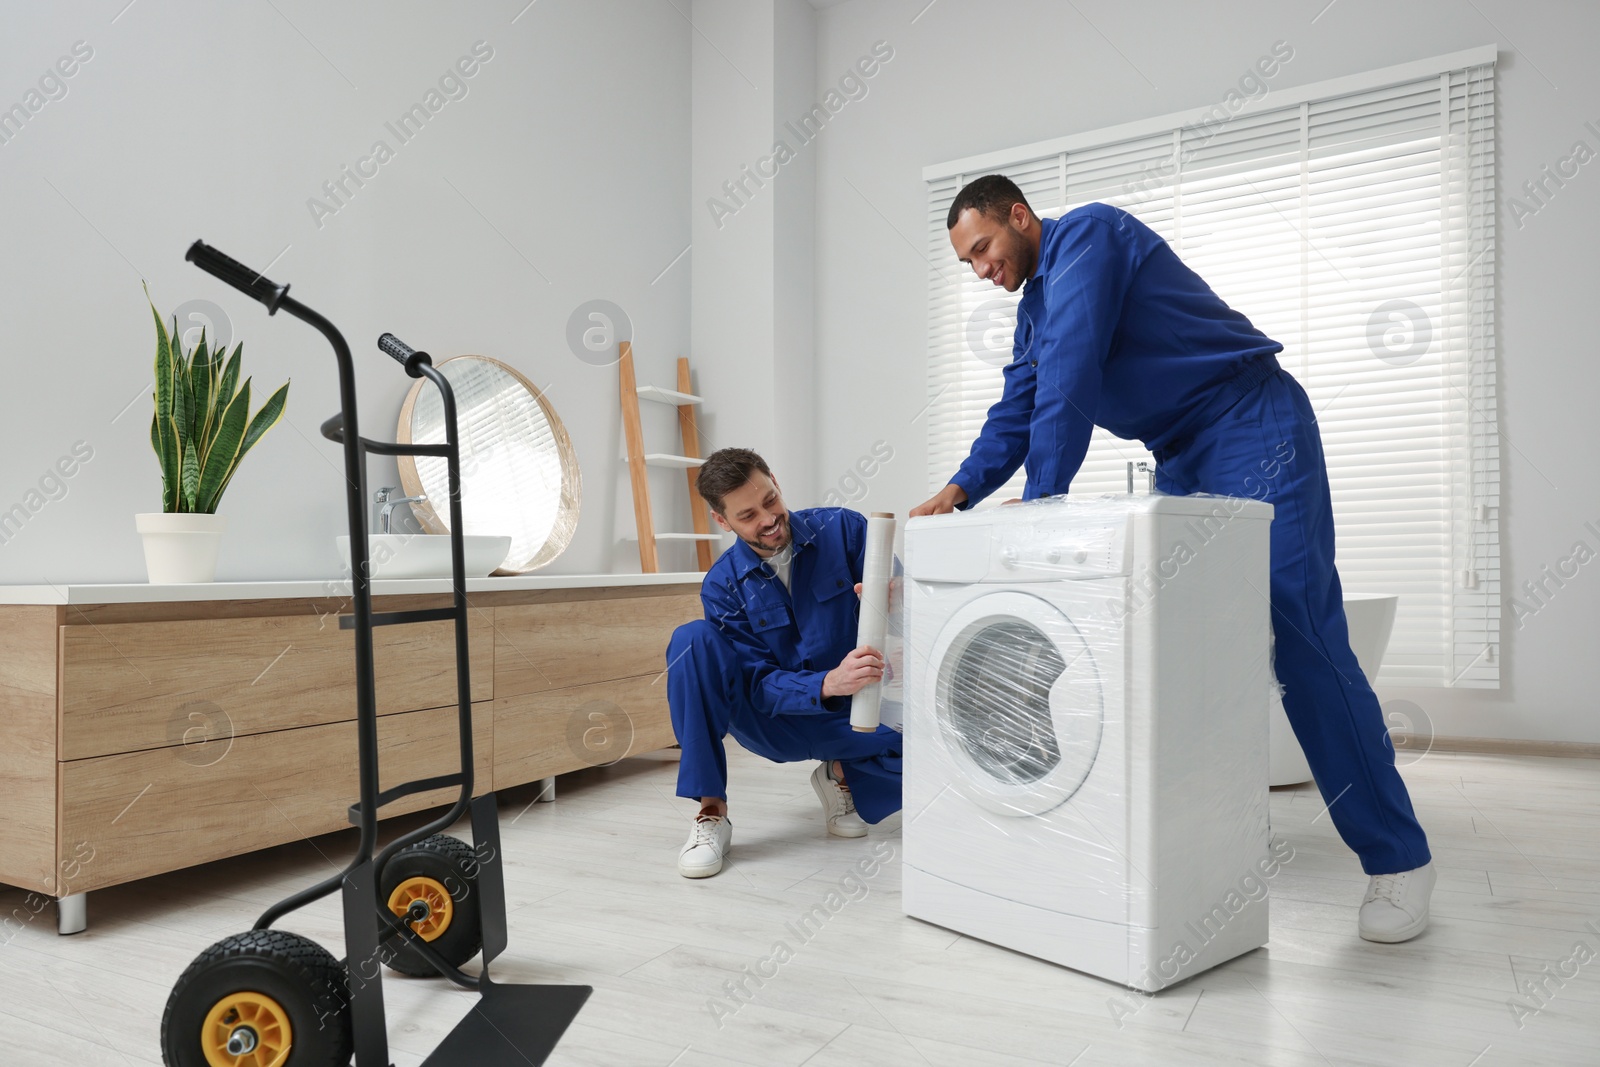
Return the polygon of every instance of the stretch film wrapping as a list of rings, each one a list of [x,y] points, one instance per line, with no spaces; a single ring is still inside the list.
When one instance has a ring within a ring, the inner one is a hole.
[[[890,585],[893,574],[896,519],[892,513],[873,512],[868,521],[856,647],[869,646],[883,655],[889,630]],[[851,702],[850,723],[853,731],[869,733],[876,730],[880,722],[880,708],[883,686],[881,681],[868,684],[854,695]]]
[[[1287,860],[1270,842],[1268,825],[1269,549],[1270,505],[1234,497],[1119,495],[1093,498],[1065,497],[909,520],[905,526],[905,857],[903,901],[907,914],[1139,989],[1162,988],[1266,943],[1268,882]]]
[[[889,586],[888,630],[883,650],[886,666],[885,674],[881,689],[879,723],[903,733],[904,707],[904,681],[905,586],[902,555],[897,553],[894,560],[893,573]]]

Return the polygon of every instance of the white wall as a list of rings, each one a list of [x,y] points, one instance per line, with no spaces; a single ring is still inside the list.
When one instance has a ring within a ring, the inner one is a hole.
[[[817,446],[814,331],[815,315],[816,155],[816,144],[796,145],[797,157],[783,167],[773,189],[777,206],[774,222],[774,367],[776,430],[785,452],[783,486],[808,498],[815,498]],[[817,13],[805,0],[775,0],[774,9],[775,90],[773,104],[773,140],[799,141],[787,128],[820,100],[815,76]]]
[[[693,244],[690,256],[692,353],[698,388],[707,401],[700,422],[702,455],[729,446],[750,447],[771,456],[773,289],[772,285],[774,198],[771,187],[760,188],[741,172],[770,151],[773,80],[773,13],[769,5],[730,0],[695,0],[691,13],[702,30],[692,41],[692,132],[690,203]],[[744,194],[725,192],[725,185],[743,182]]]
[[[517,17],[522,4],[220,4],[167,0],[133,5],[10,5],[0,43],[0,108],[16,102],[80,39],[94,54],[0,151],[5,255],[0,264],[0,332],[7,350],[0,511],[20,501],[78,440],[94,455],[0,550],[0,583],[143,581],[145,570],[131,515],[160,508],[160,472],[148,442],[153,326],[139,282],[145,278],[163,315],[198,297],[225,308],[259,396],[291,377],[288,417],[247,457],[220,508],[229,518],[219,578],[315,578],[339,572],[332,541],[345,519],[339,451],[316,433],[338,402],[331,351],[307,326],[264,310],[183,261],[186,245],[199,236],[255,268],[263,268],[343,329],[356,353],[364,433],[391,438],[408,379],[372,343],[386,329],[436,354],[484,353],[512,363],[545,388],[576,444],[585,489],[578,537],[551,572],[637,571],[631,502],[620,454],[616,369],[583,363],[566,344],[567,317],[585,300],[610,299],[630,315],[642,379],[671,383],[675,356],[688,353],[687,261],[665,270],[689,242],[689,22],[670,4],[612,0],[543,0]],[[408,144],[385,129],[481,39],[494,55]],[[382,138],[396,154],[319,229],[305,202]],[[652,440],[673,448],[677,420],[666,407],[645,413]],[[678,504],[660,522],[689,528],[681,474],[657,486]],[[371,485],[393,484],[394,463],[374,461]]]
[[[833,124],[817,145],[818,484],[824,489],[847,474],[878,437],[895,450],[855,507],[904,511],[927,496],[925,428],[917,416],[926,401],[927,199],[920,171],[927,164],[1217,102],[1252,62],[1282,38],[1296,54],[1272,85],[1283,88],[1492,42],[1500,45],[1497,125],[1502,199],[1582,139],[1600,151],[1600,138],[1583,123],[1600,124],[1600,75],[1587,52],[1600,34],[1600,11],[1587,5],[1440,0],[1399,5],[1368,0],[1285,4],[1253,0],[1222,5],[1082,0],[1075,7],[1050,0],[992,0],[983,4],[913,0],[857,0],[822,12],[817,63],[819,85],[834,78],[880,37],[892,43],[896,56],[872,82],[871,94]],[[1498,317],[1502,395],[1503,561],[1506,594],[1572,552],[1579,539],[1600,552],[1600,472],[1589,461],[1600,380],[1593,367],[1592,320],[1595,250],[1600,233],[1600,163],[1591,163],[1519,229],[1507,210],[1500,215]],[[1437,733],[1600,742],[1600,660],[1592,654],[1600,631],[1600,565],[1584,565],[1520,631],[1507,612],[1502,689],[1495,691],[1380,691],[1418,704]]]
[[[791,502],[807,501],[812,495],[816,419],[812,341],[815,144],[805,145],[783,127],[787,118],[804,113],[816,99],[812,82],[816,13],[804,0],[694,0],[693,17],[701,31],[693,41],[692,260],[692,341],[700,391],[706,398],[701,452],[727,447],[752,447],[768,460]],[[775,151],[780,140],[789,151]]]

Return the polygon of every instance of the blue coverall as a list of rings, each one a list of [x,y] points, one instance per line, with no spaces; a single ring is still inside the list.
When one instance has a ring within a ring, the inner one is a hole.
[[[794,547],[788,589],[744,541],[735,542],[709,569],[700,591],[706,618],[677,627],[667,649],[667,691],[673,726],[682,750],[677,795],[689,798],[726,797],[727,769],[723,738],[730,732],[744,748],[777,762],[840,760],[859,815],[868,823],[878,822],[901,807],[901,735],[881,725],[875,733],[857,733],[849,726],[850,697],[822,697],[823,677],[854,649],[860,608],[853,586],[861,580],[867,522],[859,513],[843,508],[815,508],[788,512]]]
[[[996,491],[1026,462],[1025,500],[1065,493],[1084,458],[1095,424],[1124,439],[1140,439],[1155,456],[1159,491],[1252,497],[1272,504],[1270,597],[1276,649],[1275,667],[1286,711],[1337,829],[1370,875],[1410,870],[1430,862],[1430,851],[1393,758],[1378,702],[1350,648],[1339,579],[1334,564],[1334,528],[1326,469],[1316,419],[1305,392],[1275,359],[1281,347],[1226,304],[1148,227],[1124,211],[1093,203],[1042,223],[1039,262],[1019,305],[1013,360],[1004,370],[1004,388],[969,456],[952,480],[966,492],[968,508]]]

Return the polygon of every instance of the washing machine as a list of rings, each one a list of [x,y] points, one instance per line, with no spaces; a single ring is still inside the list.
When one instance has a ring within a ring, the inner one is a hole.
[[[1065,497],[908,521],[904,535],[905,735],[903,906],[909,916],[1135,988],[1157,990],[1266,943],[1268,924],[1267,882],[1278,866],[1268,847],[1269,504],[1235,498],[1119,495],[1083,499]]]

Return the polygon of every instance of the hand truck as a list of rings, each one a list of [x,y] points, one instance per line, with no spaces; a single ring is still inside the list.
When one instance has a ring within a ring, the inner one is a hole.
[[[343,445],[352,573],[352,614],[340,616],[340,628],[353,630],[356,674],[359,802],[349,807],[349,820],[360,829],[357,853],[343,871],[268,908],[250,931],[225,938],[202,952],[176,981],[161,1023],[162,1053],[167,1067],[346,1067],[390,1067],[382,986],[383,967],[414,976],[440,975],[481,995],[471,1011],[424,1061],[425,1067],[524,1067],[542,1065],[593,990],[589,985],[501,985],[490,980],[489,965],[507,946],[506,896],[495,793],[473,797],[473,744],[457,415],[451,386],[428,356],[385,332],[377,344],[414,378],[427,377],[442,394],[446,443],[405,445],[362,438],[358,430],[354,366],[347,342],[329,320],[287,295],[289,285],[279,285],[198,240],[185,259],[265,305],[270,316],[281,309],[317,329],[333,347],[338,362],[341,411],[322,424],[322,436]],[[460,771],[380,789],[372,628],[445,620],[454,621],[459,732]],[[447,463],[454,604],[449,608],[380,612],[372,611],[367,537],[365,457],[371,455],[443,456]],[[404,796],[458,786],[460,795],[445,814],[377,849],[378,809]],[[274,921],[341,890],[346,958],[339,960],[310,938],[273,928]],[[473,844],[442,834],[470,808]],[[484,963],[476,976],[459,969],[481,951]]]

